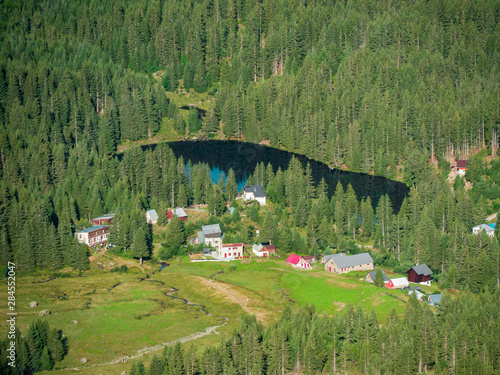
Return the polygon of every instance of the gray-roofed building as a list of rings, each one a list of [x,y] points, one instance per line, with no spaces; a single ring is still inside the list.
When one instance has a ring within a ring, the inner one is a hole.
[[[75,233],[75,237],[77,238],[78,242],[88,245],[92,245],[104,242],[106,242],[109,235],[109,225],[98,225],[88,228],[84,228],[80,231]]]
[[[208,245],[218,249],[222,244],[222,234],[221,229],[219,224],[214,224],[208,225],[203,226],[201,231],[197,232],[198,242],[200,244],[204,243]]]
[[[373,260],[369,253],[365,253],[348,256],[344,253],[335,254],[328,259],[325,264],[325,270],[329,272],[333,272],[338,274],[347,273],[353,271],[360,271],[373,270]]]
[[[407,272],[408,281],[411,282],[418,283],[431,286],[431,278],[432,272],[429,267],[425,264],[419,264],[415,266],[414,266],[410,269]]]
[[[473,234],[478,234],[482,231],[486,231],[484,232],[491,238],[493,238],[494,237],[495,229],[489,225],[485,224],[481,224],[481,225],[474,226],[472,229]]]
[[[252,200],[258,201],[261,205],[266,205],[266,195],[262,186],[260,185],[248,185],[243,188],[243,198],[245,201]]]
[[[92,224],[97,225],[105,225],[110,224],[115,215],[113,214],[108,214],[97,217],[91,220]]]
[[[331,254],[329,255],[324,255],[323,258],[322,258],[320,263],[323,264],[324,264],[331,258],[336,254]]]
[[[181,219],[182,221],[186,221],[187,219],[187,215],[183,208],[177,208],[167,211],[167,215],[168,219],[172,219],[175,216]]]
[[[374,283],[375,282],[376,272],[378,271],[370,271],[365,278],[365,281],[370,283]],[[384,285],[389,282],[389,279],[383,270],[382,269],[383,283]]]
[[[442,294],[432,294],[428,296],[428,304],[429,304],[435,307],[439,307],[440,302],[442,298]]]
[[[150,224],[156,224],[158,220],[158,215],[156,211],[157,210],[151,209],[153,210],[148,210],[146,213],[147,223]]]

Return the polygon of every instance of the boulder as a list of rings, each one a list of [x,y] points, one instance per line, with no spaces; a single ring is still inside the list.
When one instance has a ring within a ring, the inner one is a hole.
[[[128,356],[124,356],[126,357],[121,358],[121,362],[126,363],[128,360]]]
[[[123,375],[127,375],[129,374],[125,371],[124,371],[120,374]]]
[[[32,308],[36,308],[38,305],[36,301],[32,301],[34,302],[30,302],[30,307]]]
[[[72,323],[76,325],[77,323],[78,325],[78,321],[77,320],[73,320]]]
[[[85,358],[81,358],[80,362],[83,364],[85,364],[89,362],[89,359],[84,357]]]
[[[39,312],[39,315],[42,316],[47,316],[51,314],[52,313],[48,310],[43,310]]]

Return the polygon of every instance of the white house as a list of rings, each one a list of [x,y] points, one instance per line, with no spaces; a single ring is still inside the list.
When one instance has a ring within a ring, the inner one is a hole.
[[[75,236],[79,242],[90,246],[107,241],[109,234],[109,225],[99,225],[88,228],[84,228],[80,231],[75,233]]]
[[[262,186],[260,185],[248,185],[250,186],[245,186],[243,189],[243,199],[246,201],[254,200],[260,203],[260,205],[266,205],[266,195]]]
[[[221,260],[227,260],[242,259],[243,257],[243,243],[236,243],[234,244],[224,244],[220,247],[217,250],[217,255],[220,261]]]
[[[269,251],[264,245],[260,244],[255,244],[253,245],[252,246],[252,250],[254,254],[258,257],[269,257]]]
[[[404,288],[409,286],[408,280],[404,277],[400,277],[402,278],[396,278],[389,280],[389,281],[386,285],[385,283],[385,288],[392,289],[399,289]]]
[[[486,224],[483,224],[475,226],[472,229],[472,233],[474,234],[478,234],[482,231],[484,230],[489,237],[492,238],[494,237],[495,229],[493,225],[493,227],[490,225]]]
[[[146,213],[147,223],[150,224],[156,224],[158,220],[158,215],[156,211],[157,210],[151,209],[153,210],[148,210]]]

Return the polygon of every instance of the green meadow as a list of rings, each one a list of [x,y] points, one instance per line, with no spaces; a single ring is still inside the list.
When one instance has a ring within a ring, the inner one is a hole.
[[[119,362],[120,358],[137,356],[140,350],[203,332],[209,327],[219,326],[215,332],[189,341],[197,352],[201,352],[205,346],[220,342],[220,335],[228,335],[236,326],[244,313],[255,314],[262,323],[267,325],[277,320],[285,305],[315,305],[317,311],[330,315],[341,312],[348,304],[359,305],[366,311],[374,310],[382,324],[393,309],[399,314],[403,313],[408,296],[400,290],[389,291],[364,282],[365,273],[352,273],[345,275],[334,275],[326,272],[318,262],[315,269],[306,271],[295,269],[287,264],[283,258],[245,263],[240,261],[191,263],[187,257],[176,258],[161,272],[151,275],[154,265],[146,263],[140,270],[136,261],[109,255],[98,257],[102,265],[99,270],[94,259],[91,270],[79,278],[69,274],[43,283],[51,275],[25,276],[17,279],[16,298],[19,327],[23,333],[41,310],[50,309],[51,315],[42,317],[53,327],[61,329],[68,340],[69,352],[62,362],[57,363],[54,371],[61,374],[70,373],[77,369],[83,374],[118,373],[129,370],[131,358],[127,363]],[[7,312],[7,299],[6,288],[2,288],[0,294],[0,311]],[[165,293],[205,306],[209,316],[200,307],[167,297]],[[111,268],[123,264],[129,265],[129,273],[112,273]],[[161,347],[148,352],[140,358],[147,364],[153,355],[161,352]],[[7,332],[7,325],[4,319],[0,324],[0,334]],[[39,304],[35,309],[28,306],[33,300]],[[83,366],[80,362],[81,358],[88,358],[89,362]],[[427,291],[436,290],[435,285]],[[151,274],[145,280],[146,272]]]

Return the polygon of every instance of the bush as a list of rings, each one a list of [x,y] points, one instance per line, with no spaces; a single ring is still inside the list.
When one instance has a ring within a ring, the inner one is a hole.
[[[122,273],[126,273],[128,272],[128,268],[127,265],[122,265],[120,268],[120,272]]]
[[[111,272],[120,272],[120,268],[117,266],[112,269],[111,268]]]

